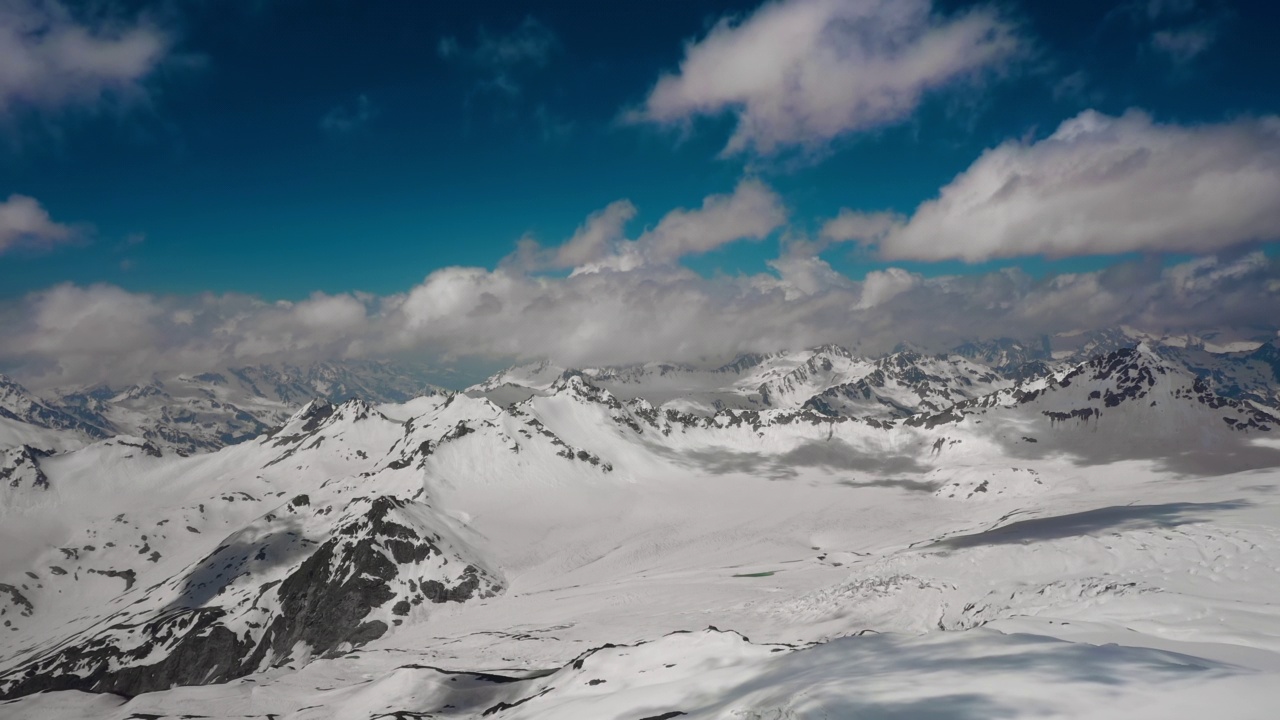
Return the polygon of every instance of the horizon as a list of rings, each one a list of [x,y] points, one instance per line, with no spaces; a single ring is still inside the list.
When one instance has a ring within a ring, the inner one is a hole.
[[[664,9],[488,2],[461,7],[343,2],[323,14],[299,3],[189,4],[132,0],[90,10],[52,0],[12,0],[0,8],[4,47],[24,70],[0,79],[0,130],[8,139],[0,180],[0,370],[42,386],[95,383],[237,365],[398,358],[443,368],[460,359],[487,367],[544,359],[568,366],[688,361],[835,343],[872,348],[1130,326],[1156,334],[1242,328],[1261,336],[1280,328],[1280,87],[1268,81],[1280,68],[1266,31],[1280,16],[1272,4],[1218,0],[1154,0],[1071,4],[850,0],[682,3]],[[80,65],[76,53],[95,54],[101,66]]]

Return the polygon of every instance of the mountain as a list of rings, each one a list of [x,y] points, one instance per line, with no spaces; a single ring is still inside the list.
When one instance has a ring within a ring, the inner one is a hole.
[[[959,356],[983,365],[1004,375],[1025,375],[1023,368],[1029,365],[1039,365],[1052,358],[1052,352],[1048,338],[1042,338],[1036,343],[1009,338],[1000,338],[992,340],[970,341],[961,344],[952,349],[949,354]]]
[[[936,355],[908,349],[870,360],[833,346],[698,365],[657,364],[565,370],[548,364],[512,369],[463,393],[435,392],[400,402],[311,400],[250,440],[183,457],[150,438],[120,435],[46,453],[33,446],[7,449],[0,521],[0,713],[16,716],[587,717],[853,716],[875,712],[914,716],[953,710],[961,694],[984,716],[1017,716],[1014,686],[1063,693],[1058,706],[1084,711],[1100,702],[1130,713],[1158,694],[1176,709],[1183,687],[1164,678],[1199,678],[1197,687],[1249,699],[1264,698],[1280,664],[1280,615],[1266,610],[1280,585],[1269,558],[1280,551],[1280,413],[1263,401],[1269,345],[1227,354],[1141,342],[1078,362],[1044,357],[1024,344],[1002,341]],[[97,398],[108,408],[170,407],[181,395],[170,380]],[[1043,362],[1043,374],[1016,369]]]
[[[149,446],[111,439],[50,463],[54,488],[81,519],[97,511],[84,505],[100,490],[86,488],[80,473],[65,473],[66,466],[116,468],[112,489],[187,499],[176,504],[137,501],[130,510],[68,528],[71,541],[55,561],[22,579],[3,610],[9,630],[55,640],[31,647],[0,683],[7,695],[68,688],[136,694],[183,684],[216,682],[358,646],[383,634],[424,603],[458,602],[496,592],[502,585],[408,483],[381,482],[377,494],[360,492],[366,483],[352,472],[368,465],[362,448],[387,447],[401,434],[401,427],[362,401],[351,400],[339,406],[314,401],[258,441],[189,459],[168,460]],[[113,596],[106,604],[70,604],[73,593]],[[55,628],[60,618],[76,613],[79,620]]]
[[[959,403],[938,414],[918,416],[909,420],[910,424],[931,424],[960,421],[972,414],[989,414],[993,408],[1021,410],[1023,415],[1037,413],[1049,423],[1099,424],[1117,422],[1123,425],[1112,437],[1128,444],[1137,438],[1153,437],[1176,442],[1186,442],[1180,431],[1194,428],[1201,434],[1220,430],[1225,426],[1229,432],[1270,431],[1279,421],[1280,413],[1261,404],[1215,393],[1209,382],[1192,368],[1172,363],[1145,344],[1117,350],[1043,378],[1023,382],[1013,387]]]
[[[642,398],[656,406],[709,417],[720,410],[798,409],[809,404],[835,412],[864,413],[871,417],[901,417],[921,409],[941,407],[972,394],[1001,380],[991,369],[952,355],[935,357],[908,350],[879,359],[859,357],[842,346],[830,344],[802,351],[743,355],[726,364],[703,366],[664,363],[569,370],[544,363],[509,369],[467,390],[472,395],[488,397],[501,405],[546,391],[567,372],[576,372],[622,399]]]
[[[0,447],[14,447],[30,442],[43,446],[60,448],[80,440],[101,439],[109,434],[102,424],[84,419],[55,404],[44,401],[10,378],[0,375]]]
[[[430,382],[426,369],[407,364],[372,361],[343,361],[339,362],[320,362],[300,366],[284,364],[248,366],[228,369],[224,372],[208,374],[193,379],[225,385],[238,385],[254,397],[279,402],[295,408],[317,396],[336,402],[355,397],[374,403],[400,403],[416,397],[433,394],[440,390]]]
[[[0,421],[59,431],[55,436],[41,438],[13,429],[6,434],[0,424],[0,444],[11,446],[27,443],[50,449],[123,435],[140,438],[164,451],[187,455],[211,451],[256,437],[286,420],[301,405],[318,396],[337,403],[352,397],[375,403],[395,403],[438,392],[419,369],[379,362],[322,362],[306,366],[266,365],[233,368],[196,374],[175,374],[123,387],[101,386],[53,389],[40,398],[8,378],[0,378]]]
[[[806,401],[806,406],[832,413],[856,417],[901,418],[927,411],[938,411],[962,401],[983,395],[1010,384],[1001,373],[989,367],[977,364],[960,355],[925,356],[913,351],[902,351],[876,361],[872,370],[856,381],[832,385]]]

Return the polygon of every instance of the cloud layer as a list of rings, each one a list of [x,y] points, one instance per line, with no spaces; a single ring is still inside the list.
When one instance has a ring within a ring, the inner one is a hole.
[[[1037,142],[1010,141],[986,152],[908,218],[846,211],[826,226],[823,234],[839,240],[858,240],[876,245],[882,258],[924,260],[959,259],[970,262],[1029,255],[1056,257],[1144,252],[1208,253],[1254,242],[1280,239],[1280,118],[1243,119],[1227,123],[1188,127],[1156,123],[1143,112],[1131,111],[1118,118],[1088,111],[1063,123],[1051,136]]]
[[[268,302],[242,295],[161,296],[128,292],[117,287],[61,285],[0,306],[0,322],[9,329],[0,341],[0,366],[35,386],[134,380],[160,370],[192,371],[260,362],[372,357],[411,352],[426,358],[477,357],[506,361],[548,358],[566,365],[617,364],[655,360],[692,361],[838,341],[870,352],[884,351],[905,340],[940,350],[966,338],[1027,336],[1125,324],[1152,331],[1195,331],[1232,326],[1274,330],[1280,313],[1280,264],[1256,252],[1232,259],[1207,257],[1167,268],[1156,262],[1131,263],[1096,272],[1033,278],[1013,268],[982,275],[927,278],[898,268],[873,272],[860,282],[844,277],[815,257],[790,256],[774,262],[775,273],[708,279],[674,266],[584,273],[562,278],[527,275],[513,270],[454,267],[438,270],[405,293],[382,297],[317,294],[301,302]]]
[[[0,3],[0,113],[6,113],[17,107],[55,110],[76,106],[93,106],[109,95],[124,96],[145,94],[140,83],[153,72],[167,53],[172,41],[166,33],[145,20],[128,21],[95,15],[93,22],[78,18],[68,6],[56,0],[6,0]]]
[[[703,39],[688,44],[678,73],[661,76],[641,108],[628,115],[628,120],[670,124],[732,111],[739,122],[723,153],[730,154],[751,150],[767,155],[790,146],[815,147],[846,134],[902,121],[911,115],[928,91],[975,78],[1004,65],[1021,51],[1022,44],[1013,27],[990,8],[978,8],[946,18],[934,11],[931,0],[780,0],[766,4],[745,19],[722,18]]]

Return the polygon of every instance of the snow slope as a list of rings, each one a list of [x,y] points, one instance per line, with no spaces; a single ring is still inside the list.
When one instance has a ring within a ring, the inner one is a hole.
[[[930,399],[954,392],[955,404],[896,417],[857,416],[806,405],[809,390],[850,377],[854,363],[758,359],[729,372],[737,381],[775,370],[796,389],[786,404],[718,408],[692,395],[698,414],[633,392],[646,386],[591,372],[546,371],[526,395],[502,404],[483,395],[500,386],[385,405],[312,403],[258,440],[187,458],[152,454],[144,441],[118,438],[39,460],[48,487],[15,487],[30,503],[3,516],[7,545],[0,560],[0,713],[6,717],[492,717],[500,718],[1117,717],[1271,717],[1280,685],[1280,422],[1265,404],[1218,394],[1191,369],[1148,345],[1017,380],[974,361],[900,353],[891,364],[928,376]]]

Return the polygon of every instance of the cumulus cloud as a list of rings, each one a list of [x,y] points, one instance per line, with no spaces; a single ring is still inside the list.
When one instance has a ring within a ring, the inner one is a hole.
[[[773,273],[706,278],[674,265],[546,278],[510,270],[455,267],[438,270],[404,293],[381,297],[318,294],[300,302],[268,302],[242,295],[161,296],[133,293],[109,285],[63,285],[0,304],[0,322],[10,329],[0,341],[0,366],[36,387],[100,381],[127,382],[161,370],[192,371],[260,362],[372,357],[409,352],[437,359],[480,357],[496,361],[548,359],[567,365],[620,364],[653,360],[690,361],[727,358],[741,352],[768,351],[839,342],[870,352],[886,351],[903,340],[941,350],[968,338],[1027,337],[1123,324],[1154,332],[1250,327],[1274,331],[1280,312],[1280,263],[1258,252],[1231,258],[1205,257],[1167,268],[1158,261],[1133,262],[1101,271],[1034,278],[1014,268],[983,274],[929,278],[897,268],[871,272],[861,282],[837,273],[820,258],[787,256],[774,261]]]
[[[868,241],[879,240],[902,222],[902,216],[891,212],[874,212],[866,213],[842,209],[836,217],[823,224],[820,233],[822,238],[831,242]]]
[[[28,247],[43,249],[72,241],[77,237],[77,233],[70,226],[55,222],[37,200],[28,196],[14,194],[0,204],[0,254],[19,247]]]
[[[767,3],[746,18],[723,18],[700,40],[688,44],[678,72],[661,76],[641,107],[625,116],[633,122],[684,123],[700,116],[714,116],[729,112],[737,115],[737,127],[724,150],[725,155],[753,150],[767,155],[789,146],[815,147],[846,134],[900,122],[912,114],[926,93],[958,82],[971,81],[1004,66],[1023,49],[1015,28],[990,8],[981,7],[947,17],[935,11],[931,0],[779,0]]]
[[[672,264],[684,257],[706,253],[731,243],[744,240],[758,241],[767,237],[787,221],[787,209],[778,194],[758,179],[748,178],[739,182],[732,193],[708,195],[698,208],[671,210],[657,224],[632,241],[626,238],[625,227],[635,216],[638,209],[628,200],[619,200],[592,214],[568,241],[556,248],[545,249],[530,239],[522,240],[514,257],[508,259],[507,266],[526,269],[573,268],[577,272],[596,272],[604,269],[626,271],[649,265]]]
[[[172,40],[164,31],[146,20],[125,20],[96,13],[82,18],[59,0],[6,0],[0,3],[0,113],[19,107],[53,110],[76,106],[92,106],[109,96],[137,96],[145,94],[141,84],[157,67],[169,50]]]
[[[746,179],[739,183],[731,195],[713,195],[706,198],[700,208],[688,210],[674,210],[663,217],[656,227],[645,233],[636,241],[641,251],[646,257],[658,262],[672,262],[681,257],[709,252],[729,243],[744,239],[760,241],[786,222],[787,212],[781,198],[760,180]]]
[[[1055,257],[1140,252],[1208,253],[1239,245],[1280,238],[1280,118],[1243,119],[1219,124],[1183,126],[1156,123],[1146,114],[1133,110],[1118,118],[1088,111],[1063,123],[1052,135],[1040,141],[1009,141],[987,152],[908,218],[846,212],[829,223],[824,232],[877,245],[883,258],[926,260],[961,259],[969,262],[1028,255]]]
[[[635,217],[637,210],[629,200],[620,200],[612,203],[605,208],[590,215],[587,220],[570,239],[556,250],[554,264],[558,267],[575,267],[598,261],[611,251],[616,245],[624,239],[625,225]]]

